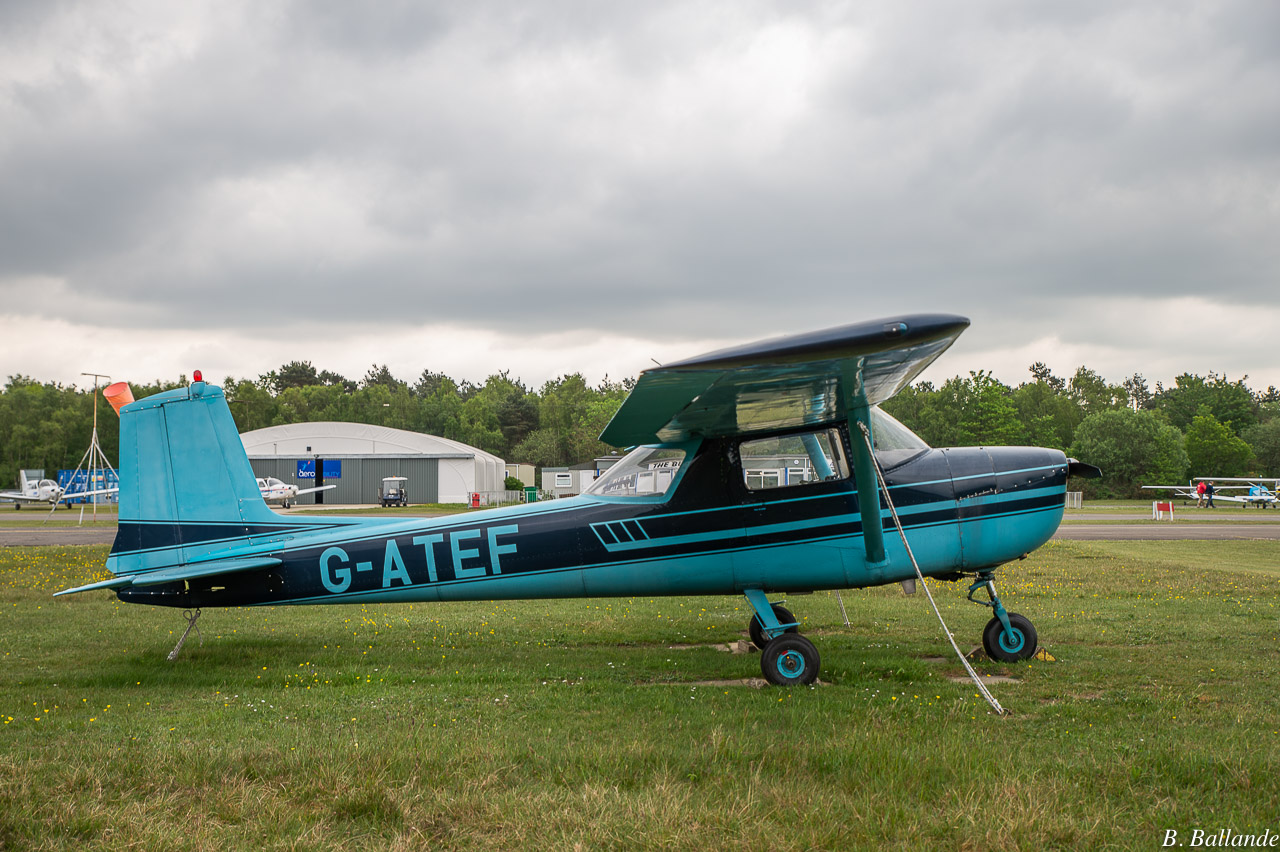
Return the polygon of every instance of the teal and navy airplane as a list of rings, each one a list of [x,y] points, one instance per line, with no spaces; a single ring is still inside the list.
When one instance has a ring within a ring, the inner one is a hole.
[[[993,582],[994,568],[1028,554],[1049,539],[1062,520],[1067,476],[1097,472],[1051,449],[1016,447],[932,448],[876,406],[910,383],[968,327],[968,319],[949,315],[913,315],[851,325],[733,348],[645,371],[600,438],[613,446],[636,446],[578,497],[431,519],[282,516],[265,505],[221,389],[198,382],[121,408],[119,529],[106,566],[114,577],[57,594],[112,588],[122,601],[185,608],[255,605],[422,602],[538,598],[743,594],[755,612],[749,627],[767,680],[776,684],[813,683],[821,665],[815,646],[797,632],[797,619],[767,596],[910,582],[918,575],[946,580],[972,578],[968,598],[995,611],[982,636],[991,658],[1025,660],[1037,650],[1032,622],[1003,608]]]

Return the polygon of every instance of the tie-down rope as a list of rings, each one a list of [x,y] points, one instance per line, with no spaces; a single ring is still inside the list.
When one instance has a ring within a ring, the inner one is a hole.
[[[927,585],[906,536],[892,500],[879,463],[875,456],[869,431],[865,423],[859,421],[858,425],[861,431],[874,467],[879,485],[889,509],[896,528],[919,580],[937,617],[957,656],[984,698],[999,715],[1007,713],[982,682],[958,647],[953,635],[947,626]]]

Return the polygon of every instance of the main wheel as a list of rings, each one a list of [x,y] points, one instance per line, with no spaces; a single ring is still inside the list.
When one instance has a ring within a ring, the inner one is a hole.
[[[772,685],[789,686],[813,683],[817,679],[820,663],[820,659],[816,647],[806,638],[798,634],[785,634],[775,639],[766,646],[762,654],[761,665],[764,676]]]
[[[1007,613],[1012,631],[1005,631],[998,617],[993,617],[986,626],[983,632],[983,646],[988,657],[994,660],[1005,662],[1014,662],[1031,658],[1037,649],[1037,634],[1030,620],[1018,613]]]
[[[769,638],[764,634],[764,630],[758,615],[753,614],[749,624],[749,633],[752,643],[758,648],[763,650],[769,643]],[[773,604],[772,607],[775,617],[782,624],[789,624],[797,621],[792,613],[784,607],[778,604]],[[786,629],[785,634],[793,634],[798,632],[798,628],[793,626]]]

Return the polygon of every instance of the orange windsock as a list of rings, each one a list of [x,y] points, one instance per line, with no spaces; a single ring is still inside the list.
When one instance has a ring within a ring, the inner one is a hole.
[[[119,416],[121,407],[135,401],[128,383],[123,381],[114,383],[103,389],[103,395]]]

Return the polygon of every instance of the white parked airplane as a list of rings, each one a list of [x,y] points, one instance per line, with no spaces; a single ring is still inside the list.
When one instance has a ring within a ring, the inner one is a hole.
[[[24,470],[19,473],[19,490],[0,492],[0,500],[13,501],[15,510],[19,510],[24,503],[47,503],[55,508],[61,502],[91,496],[109,494],[118,492],[118,486],[90,491],[76,491],[68,492],[54,480],[43,478],[43,469]]]
[[[337,488],[336,484],[303,489],[299,489],[298,486],[286,483],[274,477],[258,477],[257,482],[259,490],[264,501],[269,503],[277,502],[282,504],[283,508],[289,508],[296,500],[299,495]]]
[[[1253,505],[1263,509],[1277,505],[1277,490],[1280,490],[1280,479],[1261,477],[1196,477],[1186,485],[1170,486],[1143,486],[1148,490],[1160,490],[1171,491],[1175,497],[1190,501],[1198,502],[1200,498],[1196,490],[1196,483],[1201,481],[1214,483],[1214,501],[1237,503],[1247,507]],[[1245,494],[1228,494],[1227,491],[1245,491]]]

